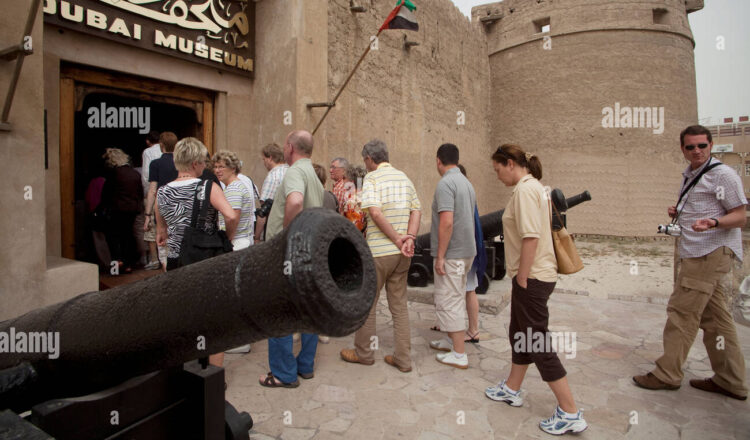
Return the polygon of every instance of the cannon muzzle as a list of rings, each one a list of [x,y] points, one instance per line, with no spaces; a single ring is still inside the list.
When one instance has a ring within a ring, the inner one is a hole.
[[[0,323],[0,334],[28,335],[39,334],[60,337],[56,358],[46,352],[20,352],[0,353],[0,407],[19,408],[58,396],[86,394],[118,383],[135,376],[172,367],[244,344],[299,331],[336,336],[348,335],[358,329],[366,320],[376,294],[376,274],[372,255],[362,236],[347,219],[331,211],[318,208],[303,211],[282,233],[266,242],[241,251],[229,253],[138,282],[104,291],[85,293],[67,301],[36,310]]]
[[[581,193],[566,199],[563,194],[561,190],[555,188],[551,193],[551,198],[556,207],[561,213],[567,211],[567,210],[576,206],[581,203],[591,200],[591,196],[588,190]]]

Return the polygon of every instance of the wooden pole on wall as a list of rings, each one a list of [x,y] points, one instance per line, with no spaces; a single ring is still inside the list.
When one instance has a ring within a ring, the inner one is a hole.
[[[335,106],[337,100],[350,81],[354,74],[357,70],[366,56],[372,48],[372,41],[367,47],[363,54],[360,57],[358,61],[330,103],[308,105],[308,107],[321,106],[326,106],[327,108],[325,112],[313,130],[312,133],[314,136],[317,131],[327,116],[331,109],[331,108]],[[375,36],[376,40],[382,31],[382,28]]]

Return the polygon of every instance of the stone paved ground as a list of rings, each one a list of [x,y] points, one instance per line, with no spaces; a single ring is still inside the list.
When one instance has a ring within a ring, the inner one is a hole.
[[[404,375],[381,360],[393,350],[390,314],[382,300],[378,312],[379,349],[373,366],[347,364],[339,359],[339,350],[351,346],[354,337],[333,338],[329,344],[319,344],[314,380],[303,381],[298,389],[268,389],[257,384],[258,377],[268,371],[266,341],[255,343],[249,355],[227,355],[228,400],[239,409],[249,411],[255,421],[251,439],[486,439],[520,439],[553,438],[538,429],[537,423],[550,415],[555,407],[554,397],[532,365],[524,385],[525,401],[523,408],[515,408],[486,399],[482,390],[506,376],[509,370],[510,346],[507,339],[508,308],[497,315],[480,314],[482,343],[468,347],[470,369],[458,370],[438,363],[427,343],[440,335],[428,329],[434,322],[434,306],[413,302],[409,304],[412,326],[413,371]],[[690,353],[683,387],[677,391],[647,391],[634,386],[630,376],[648,371],[661,351],[661,334],[666,314],[663,305],[595,298],[555,293],[550,301],[551,330],[576,332],[576,357],[563,360],[577,402],[591,427],[578,437],[584,439],[750,439],[750,404],[692,389],[687,382],[690,378],[710,376],[710,366],[699,335]],[[750,328],[737,326],[746,364],[750,366]]]

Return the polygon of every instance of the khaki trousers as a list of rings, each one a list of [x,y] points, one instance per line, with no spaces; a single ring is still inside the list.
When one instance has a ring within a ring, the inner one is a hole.
[[[375,300],[365,323],[355,334],[355,348],[358,358],[367,361],[373,360],[373,353],[379,344],[374,337],[376,332],[376,311],[381,290],[385,285],[388,305],[392,316],[394,331],[394,361],[401,368],[411,368],[410,347],[410,333],[407,296],[407,277],[411,259],[400,254],[392,255],[374,258],[377,277],[377,291]]]
[[[727,285],[726,278],[731,276],[733,253],[728,247],[721,247],[703,257],[682,259],[680,271],[667,307],[668,318],[663,333],[664,354],[656,361],[656,367],[653,374],[662,381],[672,385],[680,385],[684,375],[682,368],[699,329],[703,329],[704,333],[703,341],[714,373],[712,380],[721,387],[740,396],[748,395],[745,380],[745,366],[733,320],[727,306]]]
[[[438,324],[442,332],[458,332],[466,330],[466,280],[474,258],[465,259],[446,259],[444,267],[445,275],[439,275],[435,269],[436,259],[433,260],[434,285],[434,300],[436,308],[436,316]]]

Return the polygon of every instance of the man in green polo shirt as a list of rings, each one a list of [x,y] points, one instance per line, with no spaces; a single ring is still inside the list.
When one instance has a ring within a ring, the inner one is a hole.
[[[296,130],[287,136],[283,149],[285,160],[290,166],[276,192],[273,205],[268,217],[266,236],[267,240],[282,232],[303,209],[323,206],[324,189],[315,172],[310,158],[313,150],[313,137],[308,131]],[[298,375],[306,379],[312,378],[314,363],[318,340],[318,336],[314,334],[301,334],[302,349],[296,359],[293,353],[293,335],[277,338],[268,338],[268,355],[271,372],[259,379],[260,384],[264,386],[293,388],[299,386]]]

